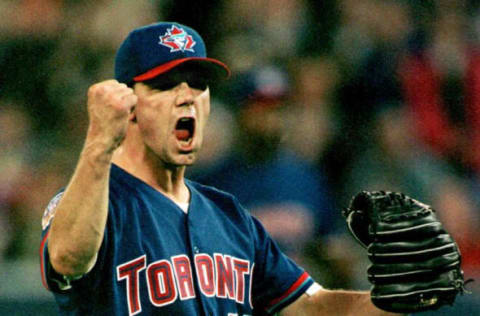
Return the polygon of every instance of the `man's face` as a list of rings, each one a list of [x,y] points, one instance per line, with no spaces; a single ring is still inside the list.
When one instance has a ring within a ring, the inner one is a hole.
[[[210,111],[210,93],[208,87],[194,84],[190,86],[188,82],[179,80],[153,84],[137,83],[134,88],[138,101],[135,111],[136,119],[144,144],[148,150],[166,164],[175,166],[190,165],[195,161],[197,153],[202,144],[204,130]]]

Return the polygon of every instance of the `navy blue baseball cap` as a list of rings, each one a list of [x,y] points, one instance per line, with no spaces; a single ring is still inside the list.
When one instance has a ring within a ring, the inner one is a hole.
[[[275,107],[273,106],[281,106],[283,102],[291,93],[291,79],[286,69],[283,67],[271,64],[272,65],[265,65],[257,66],[245,72],[237,74],[233,81],[230,96],[235,103],[244,106],[258,105]]]
[[[168,72],[178,66],[187,66],[205,76],[209,76],[212,80],[227,79],[230,75],[230,71],[228,67],[219,60],[207,57],[206,48],[204,42],[201,37],[196,31],[189,27],[175,22],[160,22],[138,28],[132,31],[123,42],[117,52],[115,62],[115,79],[130,86],[137,82],[149,81],[163,74]]]

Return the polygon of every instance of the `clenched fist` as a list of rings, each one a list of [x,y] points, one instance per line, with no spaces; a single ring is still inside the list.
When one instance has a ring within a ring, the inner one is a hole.
[[[93,143],[102,146],[105,152],[112,153],[122,142],[125,137],[130,116],[133,109],[137,102],[137,98],[132,89],[126,85],[115,80],[108,80],[96,84],[90,87],[88,91],[88,102],[89,126],[87,137],[87,143]]]

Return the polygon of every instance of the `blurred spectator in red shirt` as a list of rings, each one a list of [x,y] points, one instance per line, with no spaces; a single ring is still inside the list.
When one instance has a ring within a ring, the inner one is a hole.
[[[439,5],[436,16],[432,23],[431,34],[427,31],[413,41],[412,50],[403,59],[399,68],[399,76],[404,93],[405,100],[414,118],[414,126],[418,137],[431,150],[452,164],[461,172],[471,172],[480,173],[480,153],[478,149],[480,145],[480,51],[476,44],[469,39],[468,16],[456,5],[452,4],[448,6]]]

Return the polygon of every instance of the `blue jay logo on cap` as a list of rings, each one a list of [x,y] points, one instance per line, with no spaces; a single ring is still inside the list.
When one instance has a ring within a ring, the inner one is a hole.
[[[167,29],[167,32],[163,35],[159,36],[160,39],[159,44],[170,48],[170,52],[185,51],[189,51],[194,52],[193,48],[196,43],[191,35],[190,35],[182,28],[172,25],[171,29]]]

